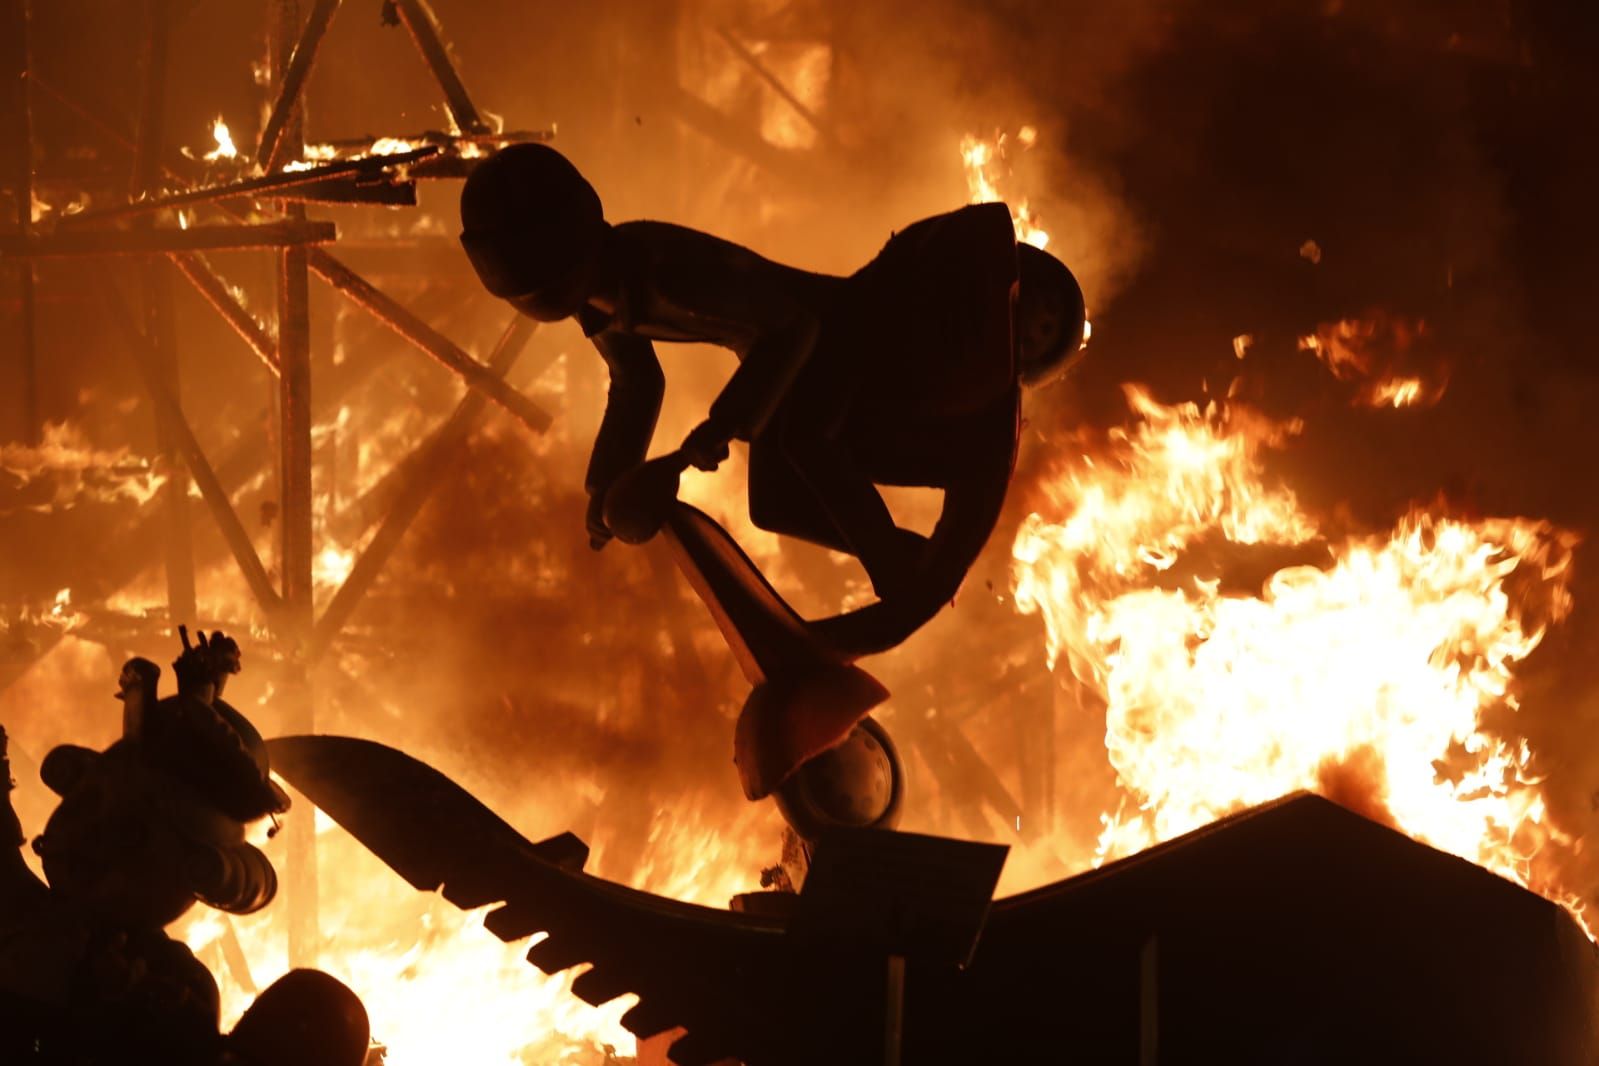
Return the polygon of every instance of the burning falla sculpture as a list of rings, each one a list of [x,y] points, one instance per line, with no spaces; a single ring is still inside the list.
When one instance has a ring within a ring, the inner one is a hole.
[[[1021,388],[1059,378],[1081,355],[1085,317],[1081,290],[1065,265],[1037,248],[1019,243],[1006,205],[980,204],[918,222],[894,236],[872,261],[847,279],[794,269],[702,232],[660,222],[607,223],[597,193],[568,160],[546,145],[516,145],[487,160],[470,176],[462,195],[463,245],[487,289],[540,321],[575,317],[611,369],[609,398],[587,473],[589,536],[597,549],[613,538],[639,544],[662,532],[755,687],[736,726],[735,760],[750,800],[778,792],[785,815],[808,837],[818,830],[831,803],[846,824],[889,824],[901,793],[892,745],[879,727],[858,725],[888,692],[853,662],[901,643],[950,601],[995,526],[1015,463]],[[860,560],[879,598],[860,609],[816,620],[800,619],[716,522],[677,499],[678,478],[690,466],[714,471],[734,439],[749,442],[749,511],[756,526],[847,553]],[[645,462],[665,388],[653,341],[710,343],[733,349],[741,363],[702,421],[673,453]],[[925,537],[897,526],[876,485],[943,489],[944,505],[935,530]]]
[[[277,878],[268,858],[244,839],[247,824],[287,811],[289,798],[268,776],[266,747],[252,723],[220,697],[228,678],[241,666],[238,645],[224,634],[201,634],[193,647],[183,632],[185,649],[174,663],[178,694],[158,698],[159,666],[134,658],[123,667],[117,697],[123,704],[123,736],[103,751],[61,744],[42,761],[41,778],[62,800],[32,847],[41,858],[47,883],[34,876],[19,854],[26,835],[9,803],[0,812],[10,849],[0,852],[0,1061],[80,1064],[156,1062],[187,1066],[359,1066],[367,1054],[367,1019],[359,999],[336,979],[318,971],[294,970],[263,992],[229,1035],[218,1033],[219,993],[213,977],[185,946],[162,931],[199,901],[229,913],[248,914],[264,908],[276,894]],[[0,731],[0,772],[10,779]]]

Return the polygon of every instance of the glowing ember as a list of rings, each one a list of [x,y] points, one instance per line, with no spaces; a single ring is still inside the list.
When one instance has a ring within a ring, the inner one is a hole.
[[[222,117],[218,116],[214,122],[212,131],[215,144],[215,148],[204,155],[204,159],[210,161],[222,159],[234,159],[238,157],[238,152],[234,143],[228,126]]]
[[[1571,905],[1551,866],[1565,837],[1550,823],[1525,741],[1485,730],[1485,711],[1516,708],[1512,670],[1571,609],[1568,585],[1574,536],[1540,521],[1517,518],[1470,521],[1412,512],[1385,536],[1324,537],[1290,491],[1266,486],[1260,451],[1282,446],[1298,426],[1271,422],[1240,407],[1161,406],[1138,388],[1128,387],[1137,422],[1060,471],[1046,486],[1050,516],[1032,514],[1013,546],[1016,605],[1044,618],[1051,661],[1063,660],[1084,697],[1105,707],[1107,750],[1126,799],[1101,817],[1100,861],[1148,847],[1239,809],[1300,789],[1314,790]],[[1220,549],[1246,556],[1251,544],[1318,562],[1277,568],[1250,592],[1224,588],[1224,576],[1199,570],[1177,581],[1178,565]]]

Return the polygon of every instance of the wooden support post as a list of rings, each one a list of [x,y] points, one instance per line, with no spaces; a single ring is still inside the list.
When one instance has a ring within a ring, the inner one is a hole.
[[[306,651],[313,627],[312,568],[313,542],[311,365],[307,249],[293,246],[278,253],[278,307],[280,490],[280,567],[285,620],[279,639],[283,654],[283,684],[278,697],[284,710],[280,719],[285,732],[312,733],[316,726]],[[295,967],[315,967],[320,947],[316,845],[313,819],[308,811],[288,823],[286,875],[289,961]],[[299,34],[299,0],[274,0],[270,10],[271,61],[280,91],[288,75],[290,46]],[[302,154],[305,107],[302,101],[284,127],[282,150],[297,158]],[[287,210],[292,221],[304,221],[304,206],[292,205]]]
[[[312,591],[313,527],[310,350],[308,283],[304,249],[288,249],[279,254],[279,342],[280,514],[281,547],[279,557],[286,620],[280,638],[284,654],[283,719],[285,732],[314,733],[315,722],[306,651],[312,628]],[[289,953],[292,966],[314,966],[318,955],[317,886],[314,826],[308,812],[292,822],[288,842],[289,918]]]
[[[328,648],[382,570],[459,449],[482,412],[486,399],[482,393],[469,390],[443,425],[419,448],[403,485],[396,494],[393,505],[367,547],[316,624],[308,658],[313,664]],[[496,345],[490,359],[489,371],[502,377],[508,372],[533,332],[534,323],[519,314],[514,317]]]
[[[157,451],[167,480],[160,493],[166,517],[165,568],[169,616],[177,622],[191,621],[197,611],[193,548],[188,499],[189,472],[182,462],[171,419],[158,415],[156,422]],[[144,0],[145,39],[138,125],[129,191],[130,199],[153,191],[158,181],[165,141],[164,122],[168,58],[169,25],[167,5],[159,0]],[[169,277],[156,261],[146,260],[139,265],[139,288],[143,313],[142,332],[148,343],[160,387],[170,393],[174,406],[181,412],[180,372],[175,341],[173,295]]]
[[[435,17],[425,0],[395,0],[395,9],[444,93],[448,110],[458,131],[470,134],[489,132],[490,128],[471,100],[442,39]]]

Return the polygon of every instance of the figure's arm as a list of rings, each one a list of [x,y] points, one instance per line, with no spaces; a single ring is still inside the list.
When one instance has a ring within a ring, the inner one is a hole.
[[[652,438],[664,394],[665,380],[654,349],[649,339],[610,329],[591,338],[609,368],[610,381],[605,412],[594,445],[585,481],[590,500],[588,524],[596,548],[610,538],[600,515],[605,493],[618,476],[643,462]]]

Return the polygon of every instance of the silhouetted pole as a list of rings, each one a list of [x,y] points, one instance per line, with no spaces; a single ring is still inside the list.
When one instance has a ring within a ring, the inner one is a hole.
[[[312,577],[312,543],[313,531],[310,336],[307,251],[303,246],[284,249],[277,255],[280,461],[280,566],[285,625],[280,639],[283,655],[282,730],[289,733],[314,733],[314,705],[306,656],[313,620]],[[286,876],[291,967],[314,967],[319,953],[317,864],[313,812],[304,809],[288,821]],[[298,0],[275,0],[271,9],[270,48],[276,83],[281,86],[287,74],[292,49],[301,34]],[[299,159],[303,153],[305,103],[301,101],[284,127],[274,156],[285,161]],[[289,218],[303,221],[305,209],[301,204],[288,205]]]

